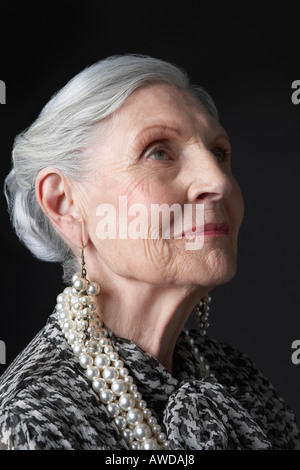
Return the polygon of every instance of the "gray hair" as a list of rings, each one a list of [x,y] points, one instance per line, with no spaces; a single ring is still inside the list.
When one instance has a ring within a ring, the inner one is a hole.
[[[112,56],[86,68],[73,78],[58,92],[48,102],[32,125],[15,138],[12,155],[12,169],[5,181],[5,192],[12,224],[19,238],[36,257],[42,260],[62,263],[64,272],[64,280],[68,281],[70,277],[78,268],[78,262],[71,250],[55,229],[38,204],[35,194],[35,181],[39,171],[48,166],[55,167],[74,180],[79,180],[87,170],[82,155],[91,138],[91,132],[95,125],[121,107],[127,97],[136,89],[149,82],[166,82],[178,88],[183,89],[194,95],[202,102],[213,117],[218,119],[218,112],[209,94],[202,88],[191,84],[185,71],[169,62],[142,55]]]

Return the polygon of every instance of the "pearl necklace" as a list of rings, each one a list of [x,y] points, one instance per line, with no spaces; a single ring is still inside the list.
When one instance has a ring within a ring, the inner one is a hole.
[[[56,310],[58,321],[66,339],[78,359],[81,366],[85,371],[85,375],[92,383],[93,390],[97,393],[113,421],[131,450],[170,450],[170,443],[164,430],[158,423],[138,389],[123,362],[114,348],[111,341],[107,330],[97,316],[96,311],[96,305],[91,298],[100,292],[99,284],[90,282],[80,273],[75,273],[72,278],[72,287],[65,288],[63,292],[57,296]],[[188,331],[184,330],[188,340],[195,354],[199,357],[201,373],[204,378],[210,375],[209,365],[205,363],[203,356],[199,356],[199,351]],[[200,304],[198,314],[201,323],[200,331],[203,336],[207,322],[208,309],[203,312]]]

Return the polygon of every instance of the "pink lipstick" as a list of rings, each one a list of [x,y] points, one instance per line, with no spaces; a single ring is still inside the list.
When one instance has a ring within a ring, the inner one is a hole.
[[[229,233],[229,227],[227,223],[208,223],[203,226],[199,227],[194,227],[191,229],[184,231],[182,235],[183,237],[190,238],[203,235],[206,236],[215,236],[213,237],[227,236]]]

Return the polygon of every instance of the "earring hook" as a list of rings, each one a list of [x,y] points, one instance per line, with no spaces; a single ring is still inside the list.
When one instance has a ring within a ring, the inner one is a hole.
[[[85,235],[86,235],[85,229],[85,225],[83,220],[81,218],[82,238],[81,257],[81,272],[82,278],[86,279],[87,272],[85,266],[84,249],[86,246],[86,239]]]

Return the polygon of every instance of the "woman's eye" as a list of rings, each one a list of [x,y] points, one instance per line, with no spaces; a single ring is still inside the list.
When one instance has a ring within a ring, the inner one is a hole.
[[[158,149],[156,150],[155,150],[150,154],[148,158],[162,161],[169,160],[169,156],[166,150],[162,149]]]
[[[229,158],[230,154],[228,150],[224,148],[214,148],[216,149],[212,149],[212,152],[215,156],[218,162],[221,163],[225,161]]]

